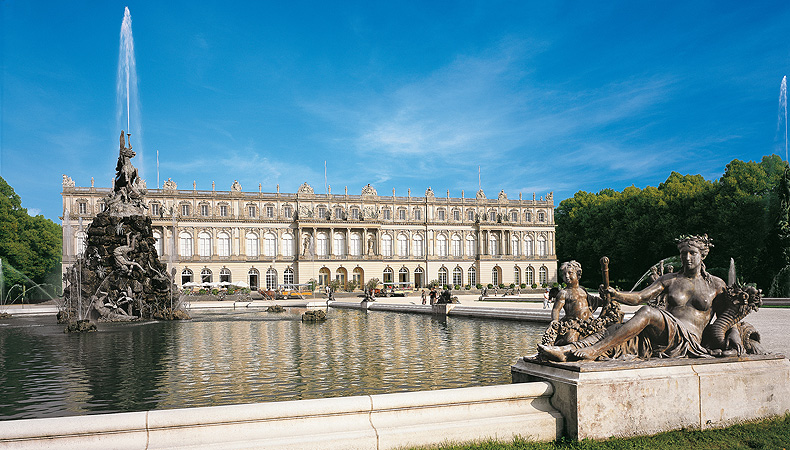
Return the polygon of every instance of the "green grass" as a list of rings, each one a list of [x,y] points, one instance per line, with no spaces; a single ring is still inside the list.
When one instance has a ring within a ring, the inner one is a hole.
[[[741,424],[722,429],[700,431],[696,430],[679,430],[651,436],[622,439],[611,439],[604,441],[594,441],[590,440],[574,441],[567,439],[546,443],[536,443],[524,438],[516,438],[509,442],[484,441],[470,444],[446,444],[437,446],[421,447],[413,449],[450,450],[606,450],[613,449],[624,450],[715,449],[790,449],[790,413],[786,416],[774,419]]]

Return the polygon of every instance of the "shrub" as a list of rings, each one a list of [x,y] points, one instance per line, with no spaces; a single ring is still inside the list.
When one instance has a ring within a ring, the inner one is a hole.
[[[532,289],[536,289],[537,288],[537,284],[535,283],[534,283],[531,285]]]
[[[461,286],[459,285],[454,285],[453,289],[456,290],[460,290],[461,288]]]
[[[520,286],[521,289],[525,289],[526,288],[526,284],[525,283],[521,283]]]
[[[481,283],[477,283],[475,287],[477,288],[475,289],[482,289],[482,287],[483,287]]]
[[[466,284],[464,288],[466,289],[464,290],[469,290],[471,289],[471,285]]]
[[[215,288],[214,287],[211,291],[211,294],[214,295],[218,295],[219,293],[219,289]]]
[[[506,286],[502,283],[500,283],[498,287],[501,289],[504,289],[505,287]]]
[[[228,295],[233,295],[235,293],[235,289],[231,288],[230,287],[227,291]]]
[[[494,287],[493,284],[489,283],[487,286],[488,289],[492,289]]]
[[[516,285],[514,284],[516,283],[511,283],[509,286],[510,289],[514,289]]]
[[[199,295],[205,295],[207,292],[207,290],[201,288],[198,292]]]

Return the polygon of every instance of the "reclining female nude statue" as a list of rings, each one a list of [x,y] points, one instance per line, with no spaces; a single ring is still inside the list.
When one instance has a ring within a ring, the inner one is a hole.
[[[712,355],[744,353],[744,341],[738,332],[744,328],[736,323],[761,303],[760,292],[754,288],[728,287],[723,280],[706,272],[703,262],[713,244],[707,236],[683,236],[677,240],[682,267],[680,272],[664,274],[641,292],[621,292],[611,288],[601,290],[601,296],[628,305],[640,305],[663,294],[666,302],[666,309],[646,305],[641,307],[629,321],[610,326],[605,330],[564,346],[538,345],[539,357],[555,361],[580,360],[592,360],[600,358],[614,358],[630,355],[642,358],[659,357],[708,357]],[[717,320],[711,324],[715,313]]]

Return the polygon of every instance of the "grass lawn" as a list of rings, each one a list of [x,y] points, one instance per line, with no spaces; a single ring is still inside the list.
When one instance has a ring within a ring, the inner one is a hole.
[[[541,443],[532,442],[527,439],[519,438],[504,443],[488,441],[471,444],[451,444],[427,447],[421,447],[417,449],[448,450],[591,450],[615,449],[630,450],[643,449],[647,450],[694,449],[790,449],[790,413],[786,416],[774,419],[741,424],[722,429],[701,431],[697,430],[686,430],[674,431],[651,436],[601,441],[586,440],[582,441],[574,441],[563,439],[557,442]]]

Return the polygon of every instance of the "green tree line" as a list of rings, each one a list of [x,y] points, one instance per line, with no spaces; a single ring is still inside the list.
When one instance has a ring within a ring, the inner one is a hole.
[[[770,237],[779,212],[777,188],[787,165],[778,155],[764,156],[760,162],[734,160],[727,165],[724,173],[718,180],[708,181],[700,175],[682,175],[674,171],[657,187],[649,186],[643,189],[631,186],[620,192],[608,188],[596,193],[580,191],[559,204],[555,212],[557,252],[559,261],[575,259],[586,269],[584,283],[591,288],[600,284],[600,257],[610,257],[610,275],[612,283],[629,290],[650,267],[665,258],[678,255],[674,239],[683,234],[709,234],[715,245],[705,262],[710,272],[727,280],[730,257],[735,259],[738,278],[746,282],[754,282],[767,293],[774,275],[781,269],[772,253],[777,250],[770,245]]]
[[[27,291],[37,284],[49,284],[46,288],[49,295],[56,294],[61,285],[62,227],[42,215],[30,216],[26,208],[22,208],[20,195],[0,176],[0,257],[2,261],[2,269],[3,281],[0,292],[3,302],[12,301],[20,296],[23,289]],[[29,292],[31,297],[38,299],[46,296],[36,289]],[[19,288],[12,289],[14,285],[19,285]]]

